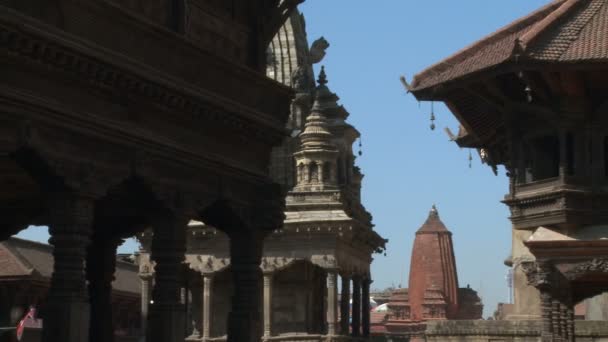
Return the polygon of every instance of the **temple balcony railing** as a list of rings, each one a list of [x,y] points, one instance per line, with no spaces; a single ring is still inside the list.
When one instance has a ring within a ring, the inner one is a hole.
[[[606,196],[594,191],[592,184],[588,178],[577,176],[561,176],[514,185],[512,193],[506,196],[503,202],[509,206],[511,213],[510,219],[516,229],[529,229],[545,225],[554,226],[577,226],[593,223],[593,213],[595,204],[592,200]]]

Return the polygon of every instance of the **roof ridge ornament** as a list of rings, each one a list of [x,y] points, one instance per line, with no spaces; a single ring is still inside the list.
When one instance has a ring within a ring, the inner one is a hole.
[[[319,86],[324,86],[328,83],[327,78],[327,76],[325,72],[325,67],[324,64],[321,68],[317,83],[318,81]]]

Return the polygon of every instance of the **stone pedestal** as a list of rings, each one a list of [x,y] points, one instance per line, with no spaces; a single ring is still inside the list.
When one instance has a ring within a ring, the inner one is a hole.
[[[50,225],[49,230],[51,237],[49,241],[53,246],[54,268],[46,305],[43,314],[44,323],[42,339],[43,342],[78,342],[87,341],[89,337],[89,323],[90,307],[87,293],[84,268],[86,252],[91,237],[94,206],[92,198],[79,197],[72,194],[63,194],[51,198],[50,205]]]

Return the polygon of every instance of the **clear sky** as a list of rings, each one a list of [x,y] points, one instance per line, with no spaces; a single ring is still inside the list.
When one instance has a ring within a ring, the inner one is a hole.
[[[403,74],[410,80],[414,74],[519,17],[549,2],[545,0],[385,0],[370,1],[356,0],[307,0],[300,8],[306,16],[309,43],[323,35],[331,45],[322,64],[326,66],[330,88],[341,97],[341,102],[351,113],[349,120],[363,135],[363,156],[356,161],[365,174],[363,193],[364,204],[374,217],[375,229],[389,241],[387,256],[376,255],[372,268],[375,289],[401,285],[407,286],[410,254],[415,232],[425,220],[433,203],[437,205],[442,220],[453,233],[453,237],[460,285],[479,289],[485,304],[484,317],[491,315],[497,303],[509,299],[505,278],[507,270],[502,261],[510,254],[511,233],[507,207],[500,202],[508,188],[508,181],[502,169],[496,177],[489,167],[481,164],[476,152],[470,169],[467,150],[461,150],[442,132],[445,126],[457,131],[457,122],[443,105],[435,104],[437,130],[429,130],[430,103],[417,103],[413,96],[405,94],[398,77]],[[47,242],[47,228],[33,228],[21,233],[21,237]],[[137,248],[134,241],[127,241],[119,250],[128,254]]]

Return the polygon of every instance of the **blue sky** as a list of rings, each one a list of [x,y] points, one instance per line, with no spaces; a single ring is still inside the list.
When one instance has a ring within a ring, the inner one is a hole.
[[[507,190],[508,182],[503,169],[496,177],[487,166],[481,164],[475,152],[471,169],[468,162],[468,153],[449,141],[442,128],[449,127],[456,132],[458,124],[443,105],[435,104],[437,130],[429,130],[430,103],[417,103],[412,95],[406,95],[398,78],[403,74],[410,80],[414,74],[517,18],[545,4],[549,0],[418,0],[383,0],[373,1],[351,0],[307,0],[300,8],[306,17],[309,42],[323,35],[331,45],[322,64],[326,66],[330,88],[340,96],[341,102],[351,113],[349,120],[362,133],[363,155],[357,161],[365,175],[363,193],[364,204],[374,217],[375,229],[389,241],[387,256],[376,255],[372,268],[375,288],[380,289],[393,285],[407,284],[410,254],[415,232],[425,220],[432,205],[436,202],[441,218],[453,234],[460,286],[470,285],[481,292],[486,307],[483,315],[490,316],[498,302],[508,298],[503,261],[510,253],[511,233],[507,207],[500,202]],[[47,228],[33,228],[21,233],[21,237],[47,242]],[[121,246],[121,252],[133,252],[137,247],[132,240]]]

